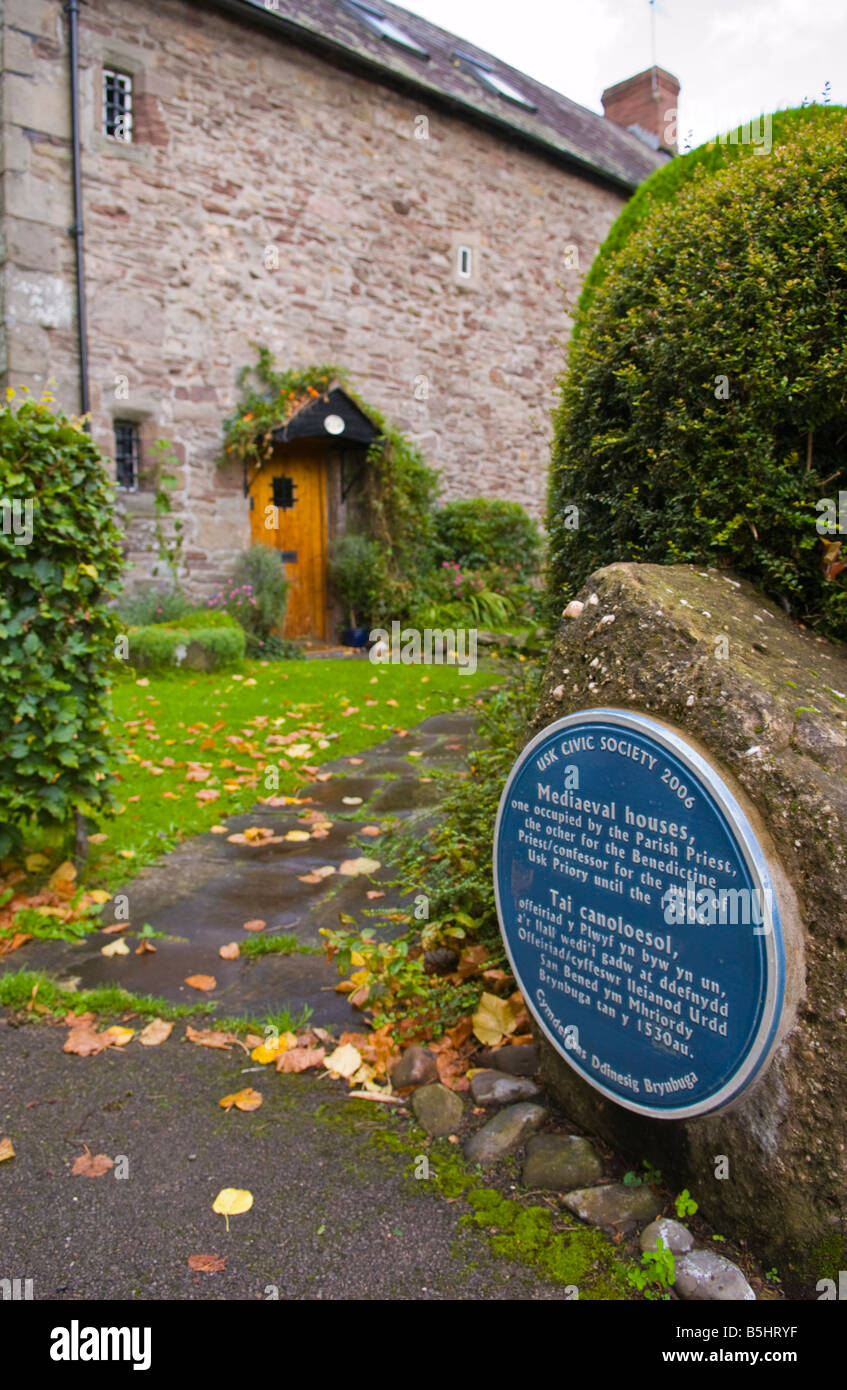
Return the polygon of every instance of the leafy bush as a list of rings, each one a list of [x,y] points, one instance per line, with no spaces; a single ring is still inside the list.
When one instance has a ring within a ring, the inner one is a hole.
[[[107,725],[117,625],[106,604],[116,596],[123,562],[112,507],[113,497],[101,453],[80,424],[50,410],[47,394],[39,401],[26,399],[15,412],[11,404],[16,392],[8,390],[6,406],[0,412],[0,498],[3,502],[0,535],[0,853],[5,853],[20,840],[22,822],[66,825],[73,815],[92,816],[113,804]]]
[[[572,344],[557,417],[549,512],[552,558],[549,608],[554,613],[596,567],[616,560],[729,564],[831,636],[847,636],[847,590],[824,579],[815,503],[845,487],[842,444],[847,427],[847,357],[843,349],[843,325],[847,311],[847,170],[843,161],[844,113],[821,111],[767,157],[738,159],[712,175],[679,187],[672,202],[654,205],[623,245],[589,303],[578,340]]]
[[[263,643],[284,623],[288,597],[288,580],[279,552],[266,545],[253,545],[247,550],[243,550],[236,561],[234,573],[235,587],[248,591],[252,602],[239,606],[234,615],[250,638]]]
[[[235,617],[228,612],[205,608],[192,610],[177,620],[165,625],[170,628],[178,628],[184,631],[207,630],[225,628],[237,629],[241,626]]]
[[[202,628],[175,628],[158,625],[131,630],[129,637],[129,662],[138,669],[157,670],[181,667],[194,670],[216,670],[244,659],[246,644],[245,632],[236,624],[231,626]]]
[[[123,595],[119,598],[115,608],[118,617],[126,627],[147,626],[159,623],[171,623],[181,618],[190,611],[190,601],[181,589],[176,588],[166,591],[162,591],[148,587],[136,593]]]
[[[263,660],[274,661],[303,659],[303,648],[297,641],[281,638],[272,634],[266,641],[258,643],[256,654]]]
[[[359,534],[347,534],[333,541],[330,551],[329,570],[330,581],[349,616],[349,626],[353,628],[371,623],[379,609],[381,596],[386,580],[385,556],[380,546],[373,540]]]
[[[500,499],[476,498],[448,502],[434,513],[436,557],[440,560],[454,562],[463,570],[500,570],[517,582],[526,582],[538,571],[542,545],[540,529],[520,504]]]

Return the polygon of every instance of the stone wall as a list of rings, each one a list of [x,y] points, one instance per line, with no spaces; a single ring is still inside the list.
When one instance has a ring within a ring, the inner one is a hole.
[[[623,195],[484,130],[334,67],[276,38],[184,0],[90,0],[81,9],[81,87],[86,261],[93,433],[111,456],[113,417],[138,419],[145,447],[160,436],[175,441],[182,461],[176,500],[187,523],[187,554],[195,586],[205,591],[250,534],[239,469],[216,470],[223,421],[236,403],[236,372],[255,356],[250,341],[268,344],[283,365],[334,362],[349,369],[355,388],[421,444],[429,461],[443,470],[444,496],[509,495],[540,515],[543,505],[554,379],[581,278],[623,201]],[[79,410],[75,315],[66,16],[55,0],[6,0],[3,117],[9,384],[40,388],[51,375],[64,408]],[[138,141],[125,145],[104,136],[101,126],[102,66],[133,74]],[[455,276],[458,245],[474,247],[474,276],[466,286]],[[415,138],[418,116],[428,117],[428,139]]]
[[[688,1187],[717,1230],[746,1237],[762,1261],[777,1268],[792,1296],[815,1299],[817,1281],[847,1268],[847,1138],[843,1124],[847,1084],[847,660],[844,650],[802,629],[748,586],[727,573],[617,563],[595,573],[578,597],[585,606],[577,618],[565,618],[549,653],[541,697],[530,734],[572,711],[606,706],[635,711],[666,721],[708,758],[746,810],[773,870],[787,928],[787,1009],[782,1040],[760,1079],[727,1110],[685,1121],[650,1120],[619,1107],[588,1086],[544,1039],[540,1039],[545,1078],[573,1120],[624,1150],[637,1163],[647,1158],[661,1169],[666,1181]],[[718,1155],[729,1158],[729,1178],[716,1177]]]

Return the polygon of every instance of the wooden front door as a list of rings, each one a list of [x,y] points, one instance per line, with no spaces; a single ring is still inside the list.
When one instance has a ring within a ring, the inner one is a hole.
[[[327,605],[326,544],[326,470],[322,447],[302,443],[277,450],[271,461],[264,465],[251,485],[251,540],[279,550],[289,581],[287,609],[282,635],[292,639],[309,637],[326,638]]]

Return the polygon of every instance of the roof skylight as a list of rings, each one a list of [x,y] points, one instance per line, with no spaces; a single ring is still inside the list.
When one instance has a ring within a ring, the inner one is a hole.
[[[387,41],[400,47],[416,56],[428,59],[430,54],[409,35],[381,12],[356,0],[347,0],[348,5],[371,30]]]
[[[529,110],[537,110],[536,105],[508,82],[496,74],[486,64],[461,52],[456,51],[454,57],[460,65],[483,85],[508,100]]]

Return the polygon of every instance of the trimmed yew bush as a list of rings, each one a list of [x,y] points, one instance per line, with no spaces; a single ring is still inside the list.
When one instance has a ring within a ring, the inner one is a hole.
[[[41,401],[27,399],[14,410],[12,390],[0,415],[0,725],[0,853],[6,853],[19,842],[23,824],[67,825],[75,814],[94,815],[112,804],[111,752],[108,739],[109,687],[115,672],[115,638],[120,628],[105,604],[116,596],[123,562],[112,507],[113,497],[100,450],[77,424],[50,409],[46,395]]]
[[[576,591],[593,569],[617,560],[733,566],[799,617],[832,636],[847,636],[847,590],[824,575],[833,572],[833,543],[818,534],[816,502],[847,487],[843,448],[847,437],[847,356],[843,344],[847,313],[847,168],[843,156],[846,128],[844,111],[821,108],[766,155],[749,154],[690,182],[679,181],[673,201],[655,201],[616,252],[589,299],[561,386],[550,491],[551,610]]]

